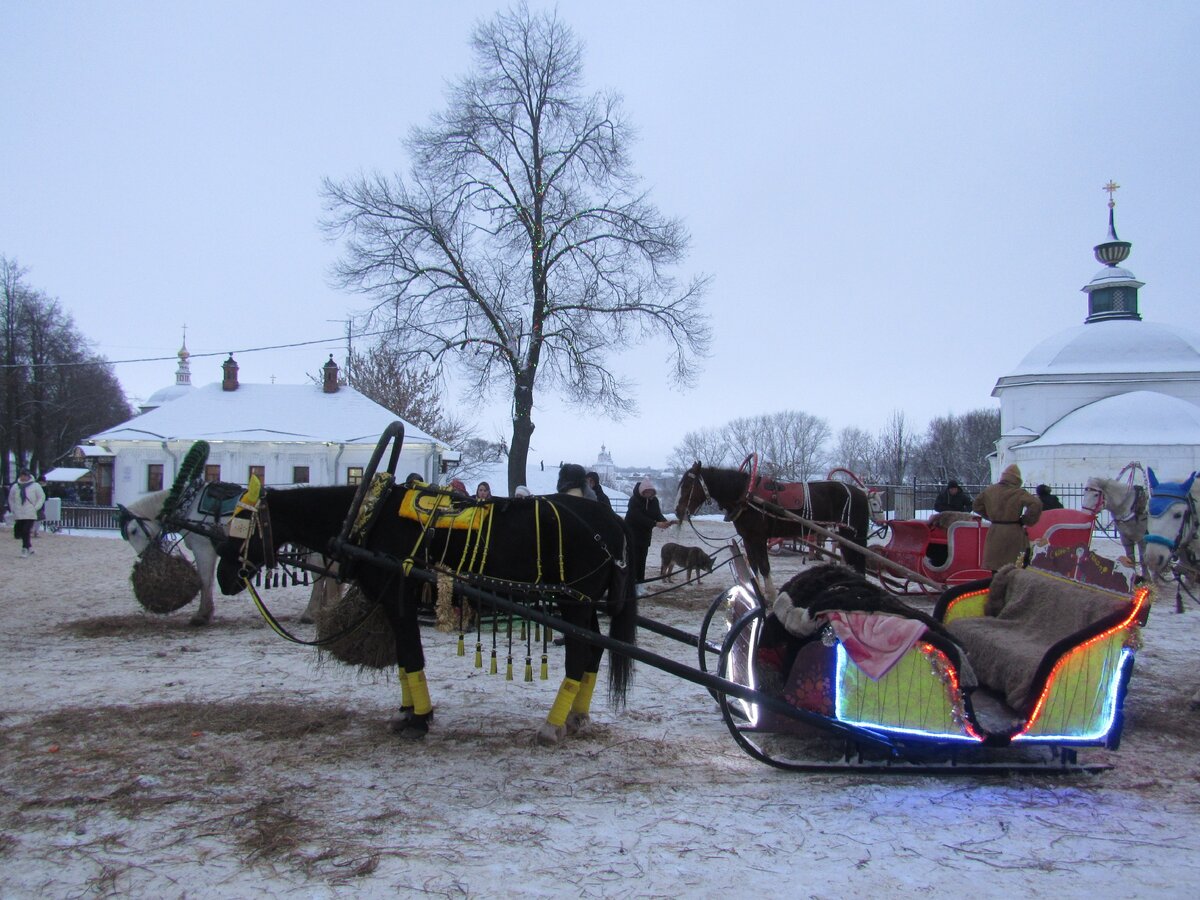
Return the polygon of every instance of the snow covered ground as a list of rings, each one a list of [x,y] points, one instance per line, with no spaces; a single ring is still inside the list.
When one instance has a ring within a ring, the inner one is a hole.
[[[20,559],[16,541],[0,541],[5,642],[0,659],[0,896],[313,897],[409,895],[635,897],[775,896],[846,897],[936,895],[1094,897],[1185,897],[1199,894],[1200,714],[1186,708],[1199,678],[1194,661],[1200,635],[1200,608],[1179,617],[1161,600],[1150,619],[1127,701],[1127,725],[1121,751],[1086,755],[1116,767],[1099,775],[991,777],[783,773],[756,762],[736,748],[706,690],[642,664],[624,712],[597,702],[592,729],[554,750],[534,745],[561,671],[531,684],[483,674],[455,654],[454,635],[426,635],[436,726],[424,743],[407,743],[386,732],[385,721],[398,702],[394,680],[357,673],[277,638],[243,597],[218,599],[215,623],[204,630],[187,626],[187,609],[165,617],[143,615],[129,591],[130,549],[120,541],[44,534],[32,559]],[[709,603],[731,579],[721,568],[701,584],[644,601],[644,614],[695,632]],[[308,596],[305,588],[287,588],[264,595],[290,628]],[[642,644],[685,662],[695,659],[692,649],[645,632]],[[697,545],[696,534],[670,529],[655,538]],[[730,533],[722,521],[699,523],[710,541]],[[780,576],[799,564],[786,555],[776,563]]]

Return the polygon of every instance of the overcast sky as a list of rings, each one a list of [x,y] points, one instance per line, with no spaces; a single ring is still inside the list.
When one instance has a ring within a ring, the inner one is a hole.
[[[1081,323],[1087,310],[1081,288],[1099,268],[1090,251],[1106,234],[1106,181],[1116,179],[1118,234],[1135,245],[1126,266],[1145,282],[1141,310],[1147,320],[1194,325],[1200,174],[1197,163],[1200,3],[1072,3],[564,2],[557,11],[586,43],[585,75],[589,89],[615,88],[640,134],[632,157],[660,209],[687,221],[694,247],[681,277],[700,271],[714,276],[707,301],[716,337],[702,378],[685,394],[668,388],[665,346],[645,345],[617,362],[638,383],[639,416],[615,423],[540,396],[531,459],[592,461],[605,443],[619,465],[659,465],[686,432],[752,414],[795,408],[875,433],[897,409],[919,430],[934,416],[995,405],[990,389],[1044,335]],[[330,288],[327,271],[339,252],[319,231],[321,178],[406,170],[403,136],[444,106],[446,85],[469,69],[468,38],[474,23],[503,7],[496,3],[148,2],[6,3],[0,9],[6,47],[0,61],[0,253],[30,269],[28,283],[58,298],[99,352],[114,361],[174,355],[185,325],[193,359],[193,383],[217,381],[225,351],[330,338],[330,343],[284,351],[237,354],[242,381],[299,383],[344,346],[344,320],[362,301]],[[121,384],[136,399],[174,381],[175,361],[117,364]],[[485,438],[508,434],[508,400],[500,391],[487,406],[462,405]]]

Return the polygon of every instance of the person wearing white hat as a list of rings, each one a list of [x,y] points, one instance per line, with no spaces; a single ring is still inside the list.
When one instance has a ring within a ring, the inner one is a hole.
[[[633,538],[633,572],[637,582],[645,582],[645,568],[654,528],[668,528],[672,523],[663,516],[657,497],[657,490],[653,481],[647,477],[635,485],[625,516]]]

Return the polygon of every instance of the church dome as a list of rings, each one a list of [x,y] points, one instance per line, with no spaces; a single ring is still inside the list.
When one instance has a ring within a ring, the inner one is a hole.
[[[1100,445],[1123,444],[1200,446],[1200,408],[1184,400],[1154,391],[1132,391],[1093,402],[1071,412],[1049,427],[1041,437],[1024,445],[1023,449],[1069,445]],[[1118,434],[1126,435],[1131,439],[1121,441]]]
[[[157,407],[186,395],[195,389],[191,384],[174,384],[159,389],[152,394],[143,405],[145,407]]]
[[[1130,319],[1091,322],[1056,333],[1037,344],[1014,369],[1005,375],[1000,381],[1021,376],[1049,376],[1074,374],[1200,372],[1200,333],[1174,326]]]

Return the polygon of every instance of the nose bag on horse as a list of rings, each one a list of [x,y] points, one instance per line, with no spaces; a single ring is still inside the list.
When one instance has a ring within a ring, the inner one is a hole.
[[[432,713],[418,615],[421,588],[441,575],[534,610],[553,606],[563,623],[599,634],[598,611],[611,615],[610,638],[634,644],[638,609],[625,563],[628,547],[624,525],[609,509],[593,501],[566,495],[478,500],[455,497],[439,488],[387,484],[356,507],[354,486],[265,490],[254,504],[247,536],[222,545],[218,579],[225,594],[240,592],[249,574],[273,557],[274,550],[287,543],[322,551],[332,548],[345,577],[353,578],[369,601],[380,603],[395,637],[402,695],[400,717],[392,722],[393,731],[418,738],[428,731]],[[603,649],[565,631],[565,675],[538,740],[552,744],[586,725]],[[609,664],[609,698],[622,705],[632,669],[628,656],[613,654]],[[473,591],[473,601],[486,607],[489,603]],[[353,527],[342,527],[354,516]]]

